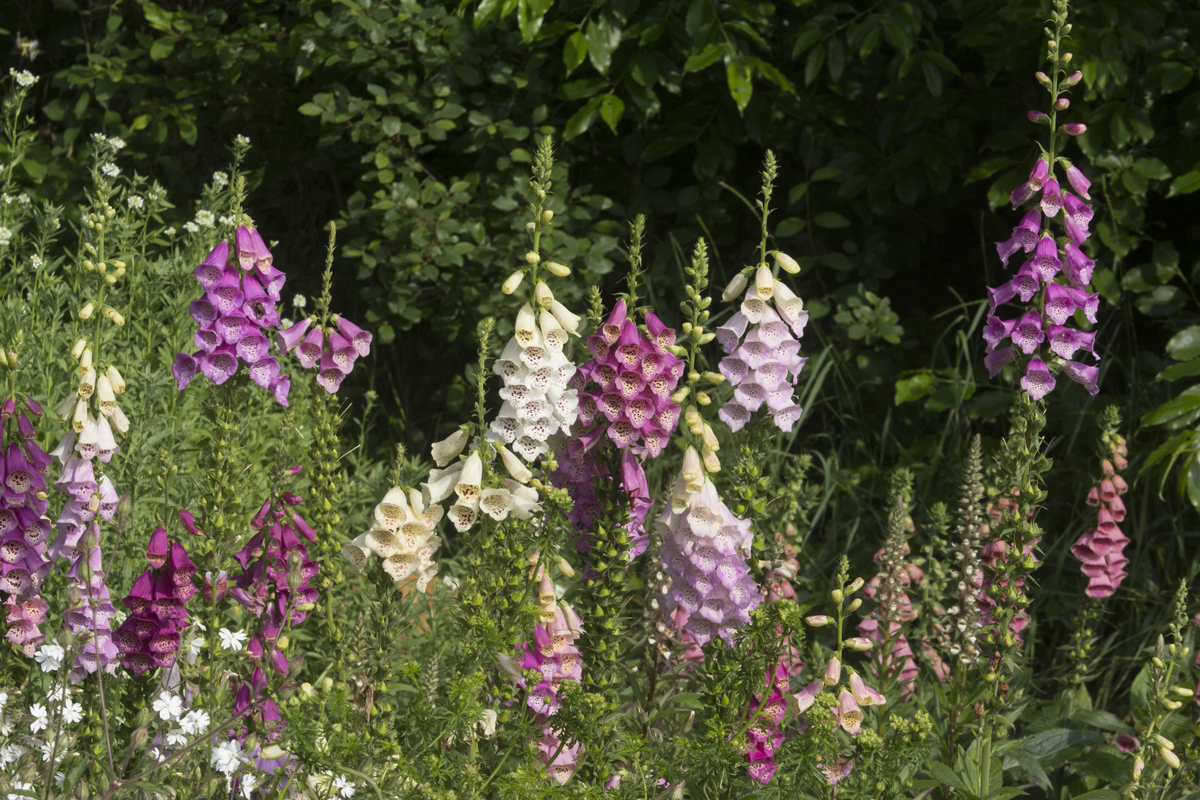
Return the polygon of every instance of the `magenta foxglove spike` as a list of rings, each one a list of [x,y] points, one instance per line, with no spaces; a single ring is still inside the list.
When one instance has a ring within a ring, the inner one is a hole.
[[[170,545],[166,531],[163,527],[159,526],[153,531],[147,548],[146,559],[154,569],[160,567],[166,562],[167,556],[170,550]]]

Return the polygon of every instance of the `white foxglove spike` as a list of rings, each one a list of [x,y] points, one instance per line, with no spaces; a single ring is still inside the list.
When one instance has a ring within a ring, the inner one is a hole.
[[[685,451],[682,467],[682,471],[687,493],[695,493],[702,490],[704,483],[704,475],[699,454],[694,447],[690,446]]]
[[[78,388],[78,393],[81,398],[86,399],[92,396],[95,390],[97,375],[94,367],[89,365],[82,373]]]
[[[341,554],[348,563],[352,572],[357,574],[362,572],[367,565],[371,554],[366,546],[365,533],[360,535],[350,542],[345,543],[341,548]]]
[[[539,322],[545,347],[554,352],[559,353],[568,340],[568,334],[561,326],[553,314],[543,311],[540,315]]]
[[[793,293],[787,285],[782,282],[776,282],[774,289],[774,302],[775,308],[779,315],[791,328],[797,337],[801,337],[809,317],[808,312],[804,310],[803,301]]]
[[[572,334],[578,334],[578,326],[581,318],[577,315],[571,312],[564,306],[559,301],[555,300],[551,305],[549,309],[561,326],[565,330]]]
[[[106,374],[100,376],[97,380],[96,389],[99,408],[100,412],[106,417],[111,417],[116,407],[115,396],[113,388],[109,379]]]
[[[790,274],[798,274],[800,271],[800,264],[788,254],[776,251],[775,256],[777,262],[782,269]]]
[[[110,364],[107,368],[106,374],[114,392],[118,394],[124,393],[126,389],[126,385],[124,380],[115,366]]]
[[[129,421],[125,414],[118,405],[114,410],[112,416],[112,423],[118,433],[124,436],[129,432]]]
[[[533,488],[521,485],[515,481],[508,479],[503,479],[500,484],[511,494],[513,502],[512,514],[519,519],[530,519],[533,514],[541,510],[537,492]]]
[[[84,429],[88,418],[87,411],[87,404],[85,399],[81,398],[76,403],[73,413],[72,422],[72,427],[76,433],[81,433]]]
[[[445,439],[432,445],[432,456],[438,467],[443,467],[452,460],[458,457],[464,448],[468,440],[466,431],[460,428]]]
[[[513,499],[511,493],[505,489],[488,488],[483,490],[479,505],[481,511],[496,521],[502,521],[507,518],[509,512],[513,507]]]
[[[470,529],[478,518],[478,500],[477,498],[474,506],[470,505],[459,503],[452,506],[447,513],[449,519],[459,533],[464,533]]]
[[[521,347],[527,347],[535,344],[538,337],[538,333],[535,316],[532,308],[529,303],[524,303],[518,313],[515,324],[514,337]]]
[[[552,291],[544,281],[538,281],[535,287],[535,298],[537,302],[542,308],[549,309],[555,301]]]
[[[512,295],[520,286],[525,276],[525,269],[520,269],[509,276],[502,285],[502,293],[506,295]]]
[[[364,542],[366,547],[382,558],[387,558],[400,553],[402,549],[398,539],[391,530],[373,528],[364,534]]]

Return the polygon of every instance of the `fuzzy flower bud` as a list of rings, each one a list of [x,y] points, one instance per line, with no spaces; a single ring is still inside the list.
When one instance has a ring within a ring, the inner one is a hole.
[[[798,274],[800,271],[800,266],[796,260],[786,253],[775,251],[775,258],[781,269],[790,274]]]
[[[739,272],[731,280],[722,294],[723,303],[731,301],[742,293],[745,289],[748,283],[748,278],[744,272]]]
[[[82,355],[87,345],[86,339],[80,338],[73,347],[70,354],[73,360],[78,360]]]
[[[545,309],[549,309],[554,304],[554,297],[552,292],[548,286],[544,281],[538,281],[535,290],[535,297],[539,305]]]
[[[1067,86],[1074,86],[1081,80],[1083,76],[1081,71],[1077,71],[1064,79]]]
[[[1085,124],[1081,123],[1069,123],[1063,126],[1064,132],[1072,136],[1078,136],[1086,132],[1087,128]]]
[[[832,621],[830,617],[826,615],[812,615],[805,618],[805,622],[809,625],[815,627],[821,627],[827,625]]]
[[[502,286],[502,293],[506,295],[512,295],[520,286],[525,276],[525,270],[521,269],[514,272],[505,280]]]
[[[552,221],[554,214],[553,210],[547,209],[542,212],[541,220],[544,224],[548,224]]]
[[[539,254],[533,251],[526,252],[525,260],[532,265],[539,263],[541,259]]]
[[[79,319],[87,321],[91,317],[94,311],[94,304],[89,301],[78,313]]]
[[[859,652],[870,650],[873,645],[870,639],[863,637],[855,637],[850,639],[846,640],[846,645]]]
[[[764,265],[759,267],[756,272],[755,279],[755,294],[763,301],[773,298],[774,288],[775,281],[770,269]]]
[[[568,277],[571,273],[570,267],[551,261],[546,263],[545,268],[553,274],[559,277]]]
[[[841,662],[837,657],[833,657],[828,663],[823,679],[825,684],[829,686],[837,685],[840,681],[841,675]]]

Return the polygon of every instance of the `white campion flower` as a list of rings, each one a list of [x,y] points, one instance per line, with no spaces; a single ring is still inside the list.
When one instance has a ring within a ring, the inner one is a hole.
[[[11,735],[15,728],[16,717],[13,715],[2,715],[0,718],[0,736],[6,737]]]
[[[187,735],[195,735],[207,733],[210,723],[210,717],[208,713],[200,709],[191,709],[179,722],[181,728]]]
[[[18,72],[10,68],[10,75],[13,75],[18,85],[23,88],[27,88],[35,84],[38,78],[26,69]]]
[[[43,672],[57,672],[62,667],[62,662],[65,658],[65,649],[58,644],[56,640],[51,640],[41,646],[35,654],[35,658]]]
[[[292,303],[295,308],[300,309],[304,309],[307,305],[307,298],[303,295],[298,293],[294,295]]]
[[[259,779],[252,773],[248,773],[241,776],[240,780],[242,796],[246,800],[250,800],[251,794],[256,787]]]
[[[218,633],[222,649],[229,650],[240,650],[248,639],[248,635],[242,630],[232,632],[226,628],[221,628]]]
[[[220,743],[212,749],[210,763],[216,770],[229,777],[239,769],[242,764],[250,760],[243,752],[240,743],[234,739]]]
[[[83,719],[83,707],[81,703],[76,703],[69,699],[66,699],[62,708],[62,720],[67,724],[75,724],[79,722]]]
[[[200,655],[205,645],[205,639],[201,636],[195,636],[190,643],[189,654],[192,660],[191,664]]]
[[[343,776],[339,775],[334,780],[332,786],[342,798],[351,798],[355,793],[355,788],[353,783],[349,781]]]
[[[119,137],[115,136],[108,139],[108,143],[115,152],[125,148],[126,144],[124,140]]]
[[[168,731],[165,736],[166,743],[171,746],[183,745],[187,743],[188,734],[181,728],[175,728]]]
[[[8,696],[7,692],[0,692],[0,711],[3,711],[7,704],[8,700]]]
[[[25,751],[25,748],[19,744],[14,743],[0,747],[0,767],[6,767],[9,763],[14,763],[21,758]]]
[[[121,169],[112,163],[106,163],[101,168],[101,172],[105,175],[111,178],[117,177],[120,173]]]
[[[60,753],[55,757],[56,744],[54,737],[49,737],[39,745],[42,755],[42,761],[47,764],[53,758],[56,764],[65,757],[66,753]]]
[[[48,710],[40,704],[35,704],[28,709],[34,719],[30,724],[31,731],[35,734],[44,729],[48,728]]]
[[[178,719],[182,713],[183,709],[182,699],[178,696],[174,695],[164,689],[153,702],[153,709],[163,721]]]

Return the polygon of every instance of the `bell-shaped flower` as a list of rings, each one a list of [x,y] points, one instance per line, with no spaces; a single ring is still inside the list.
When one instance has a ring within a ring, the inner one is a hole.
[[[1057,325],[1063,325],[1077,310],[1073,294],[1070,289],[1052,281],[1047,286],[1045,301],[1045,314]],[[1025,353],[1031,353],[1027,349]]]
[[[1035,311],[1031,311],[1023,315],[1014,328],[1011,335],[1012,341],[1027,355],[1033,354],[1045,339],[1045,334],[1043,330],[1041,315]]]
[[[1045,363],[1040,358],[1034,358],[1029,361],[1025,376],[1021,379],[1020,384],[1033,400],[1040,400],[1055,388],[1056,382]]]
[[[997,250],[1003,264],[1007,267],[1010,256],[1020,250],[1026,253],[1031,252],[1038,243],[1041,218],[1040,210],[1036,207],[1029,210],[1024,216],[1019,224],[1013,229],[1013,233],[1009,240],[996,243]]]
[[[194,271],[194,276],[204,289],[208,289],[215,285],[225,270],[228,262],[229,248],[226,240],[222,239],[214,246],[205,259]]]
[[[1086,319],[1093,324],[1097,323],[1096,313],[1098,309],[1099,299],[1099,293],[1089,293],[1082,288],[1070,287],[1066,287],[1072,298],[1077,308],[1083,310]]]
[[[336,393],[345,377],[346,373],[339,364],[335,362],[333,354],[330,350],[326,350],[321,357],[320,368],[316,379],[318,384],[330,394]]]
[[[1051,177],[1046,179],[1044,183],[1040,205],[1044,214],[1048,217],[1052,218],[1057,215],[1062,206],[1062,199],[1059,184],[1057,180]]]
[[[363,533],[350,542],[343,544],[340,551],[343,557],[349,565],[352,572],[359,575],[366,568],[371,552],[366,543],[367,534]]]
[[[791,328],[796,337],[802,337],[810,314],[804,309],[802,300],[792,292],[788,286],[782,281],[777,281],[774,286],[774,292],[773,303],[778,314]]]
[[[518,312],[514,328],[514,338],[522,348],[534,346],[540,338],[540,334],[533,309],[529,303],[524,303]]]
[[[1034,260],[1030,259],[1025,262],[1011,281],[1010,285],[1022,302],[1028,303],[1041,287],[1040,275],[1034,264]]]
[[[289,352],[299,344],[304,338],[312,323],[312,318],[306,318],[295,323],[289,327],[276,333],[276,338],[281,352]]]
[[[861,706],[884,705],[886,702],[886,697],[876,690],[866,685],[862,678],[856,672],[852,672],[849,681],[849,685],[850,691],[857,703]]]
[[[365,357],[369,354],[373,337],[371,333],[362,329],[350,321],[338,315],[334,315],[333,319],[342,337],[346,339],[360,356]]]
[[[434,469],[430,471],[429,480],[421,485],[427,494],[429,504],[438,504],[450,496],[458,482],[462,472],[464,462],[459,461],[444,469]]]
[[[1035,163],[1030,173],[1028,181],[1029,187],[1035,191],[1041,189],[1049,174],[1049,161],[1045,156],[1041,156]]]
[[[1017,320],[1003,320],[993,315],[988,318],[983,330],[983,337],[987,343],[986,353],[992,353],[1002,341],[1010,337],[1017,324]]]
[[[165,563],[170,547],[166,531],[163,527],[159,526],[153,532],[148,545],[146,553],[146,559],[152,567],[159,568]]]
[[[478,518],[479,499],[477,497],[473,504],[461,501],[452,505],[446,515],[459,533],[464,533],[472,527]]]
[[[468,439],[465,429],[459,428],[445,439],[433,444],[431,450],[432,458],[438,467],[443,467],[450,461],[458,457],[466,445]]]
[[[1011,300],[1017,295],[1017,290],[1012,281],[1009,281],[998,287],[988,287],[989,299],[989,315],[995,314],[998,307]]]
[[[333,365],[345,374],[349,374],[359,354],[355,348],[346,337],[336,332],[330,332],[328,345]],[[326,368],[322,362],[322,369]]]
[[[1066,260],[1064,268],[1064,272],[1075,285],[1080,288],[1086,287],[1091,280],[1095,261],[1088,258],[1073,242],[1065,245],[1064,251]]]
[[[551,303],[549,310],[561,328],[573,335],[578,335],[578,326],[581,318],[569,310],[559,301],[556,300]]]
[[[206,354],[200,359],[200,371],[216,385],[222,384],[237,372],[238,362],[232,346],[224,345],[212,353]]]
[[[839,725],[850,735],[855,736],[860,732],[864,716],[854,697],[847,688],[842,688],[838,697],[838,703],[835,709],[835,717]]]
[[[470,504],[473,502],[477,504],[481,494],[482,472],[482,462],[479,452],[475,449],[464,463],[462,470],[454,487],[454,491],[460,501]]]
[[[991,378],[995,378],[1000,372],[1004,366],[1012,362],[1016,359],[1018,352],[1015,346],[1006,347],[998,349],[986,356],[984,362]]]
[[[822,680],[818,680],[812,682],[799,693],[793,695],[793,699],[792,710],[796,713],[802,713],[811,708],[816,698],[823,690],[825,685]]]
[[[529,519],[536,513],[542,511],[537,492],[534,488],[522,485],[513,480],[507,479],[501,479],[501,485],[509,492],[513,504],[510,512],[519,519],[525,520]]]
[[[1027,201],[1034,195],[1035,191],[1028,181],[1021,184],[1010,193],[1010,201],[1012,209],[1016,209]]]
[[[1091,183],[1081,170],[1073,165],[1067,167],[1066,174],[1069,182],[1073,189],[1084,199],[1090,199],[1089,190]]]
[[[1093,396],[1098,393],[1098,377],[1099,369],[1095,366],[1089,366],[1073,361],[1067,360],[1062,363],[1063,370],[1072,380],[1083,385],[1088,393]]]
[[[243,225],[239,225],[235,233],[235,242],[239,264],[243,270],[250,270],[255,267],[257,260],[257,250],[251,230]]]
[[[285,407],[289,407],[287,400],[290,389],[290,377],[285,374],[276,377],[267,388],[275,398],[277,402]]]
[[[1035,254],[1032,263],[1040,278],[1044,283],[1052,280],[1062,268],[1062,263],[1059,258],[1057,244],[1053,237],[1045,235],[1037,242]]]
[[[502,463],[511,477],[520,483],[527,483],[532,477],[533,473],[514,455],[502,444],[495,444],[494,446],[501,458]]]
[[[322,332],[318,329],[314,329],[305,336],[303,340],[296,348],[296,355],[303,368],[312,369],[322,357],[324,337]]]
[[[840,660],[835,656],[830,659],[827,665],[823,678],[825,685],[832,686],[836,686],[840,681],[842,668]]]
[[[1096,332],[1085,332],[1069,327],[1061,325],[1052,325],[1047,328],[1047,337],[1050,348],[1057,355],[1066,360],[1072,359],[1077,350],[1085,350],[1095,355],[1094,344]]]
[[[1088,205],[1069,193],[1064,193],[1064,222],[1068,236],[1074,244],[1080,245],[1090,236],[1089,225],[1094,213],[1092,207]]]

